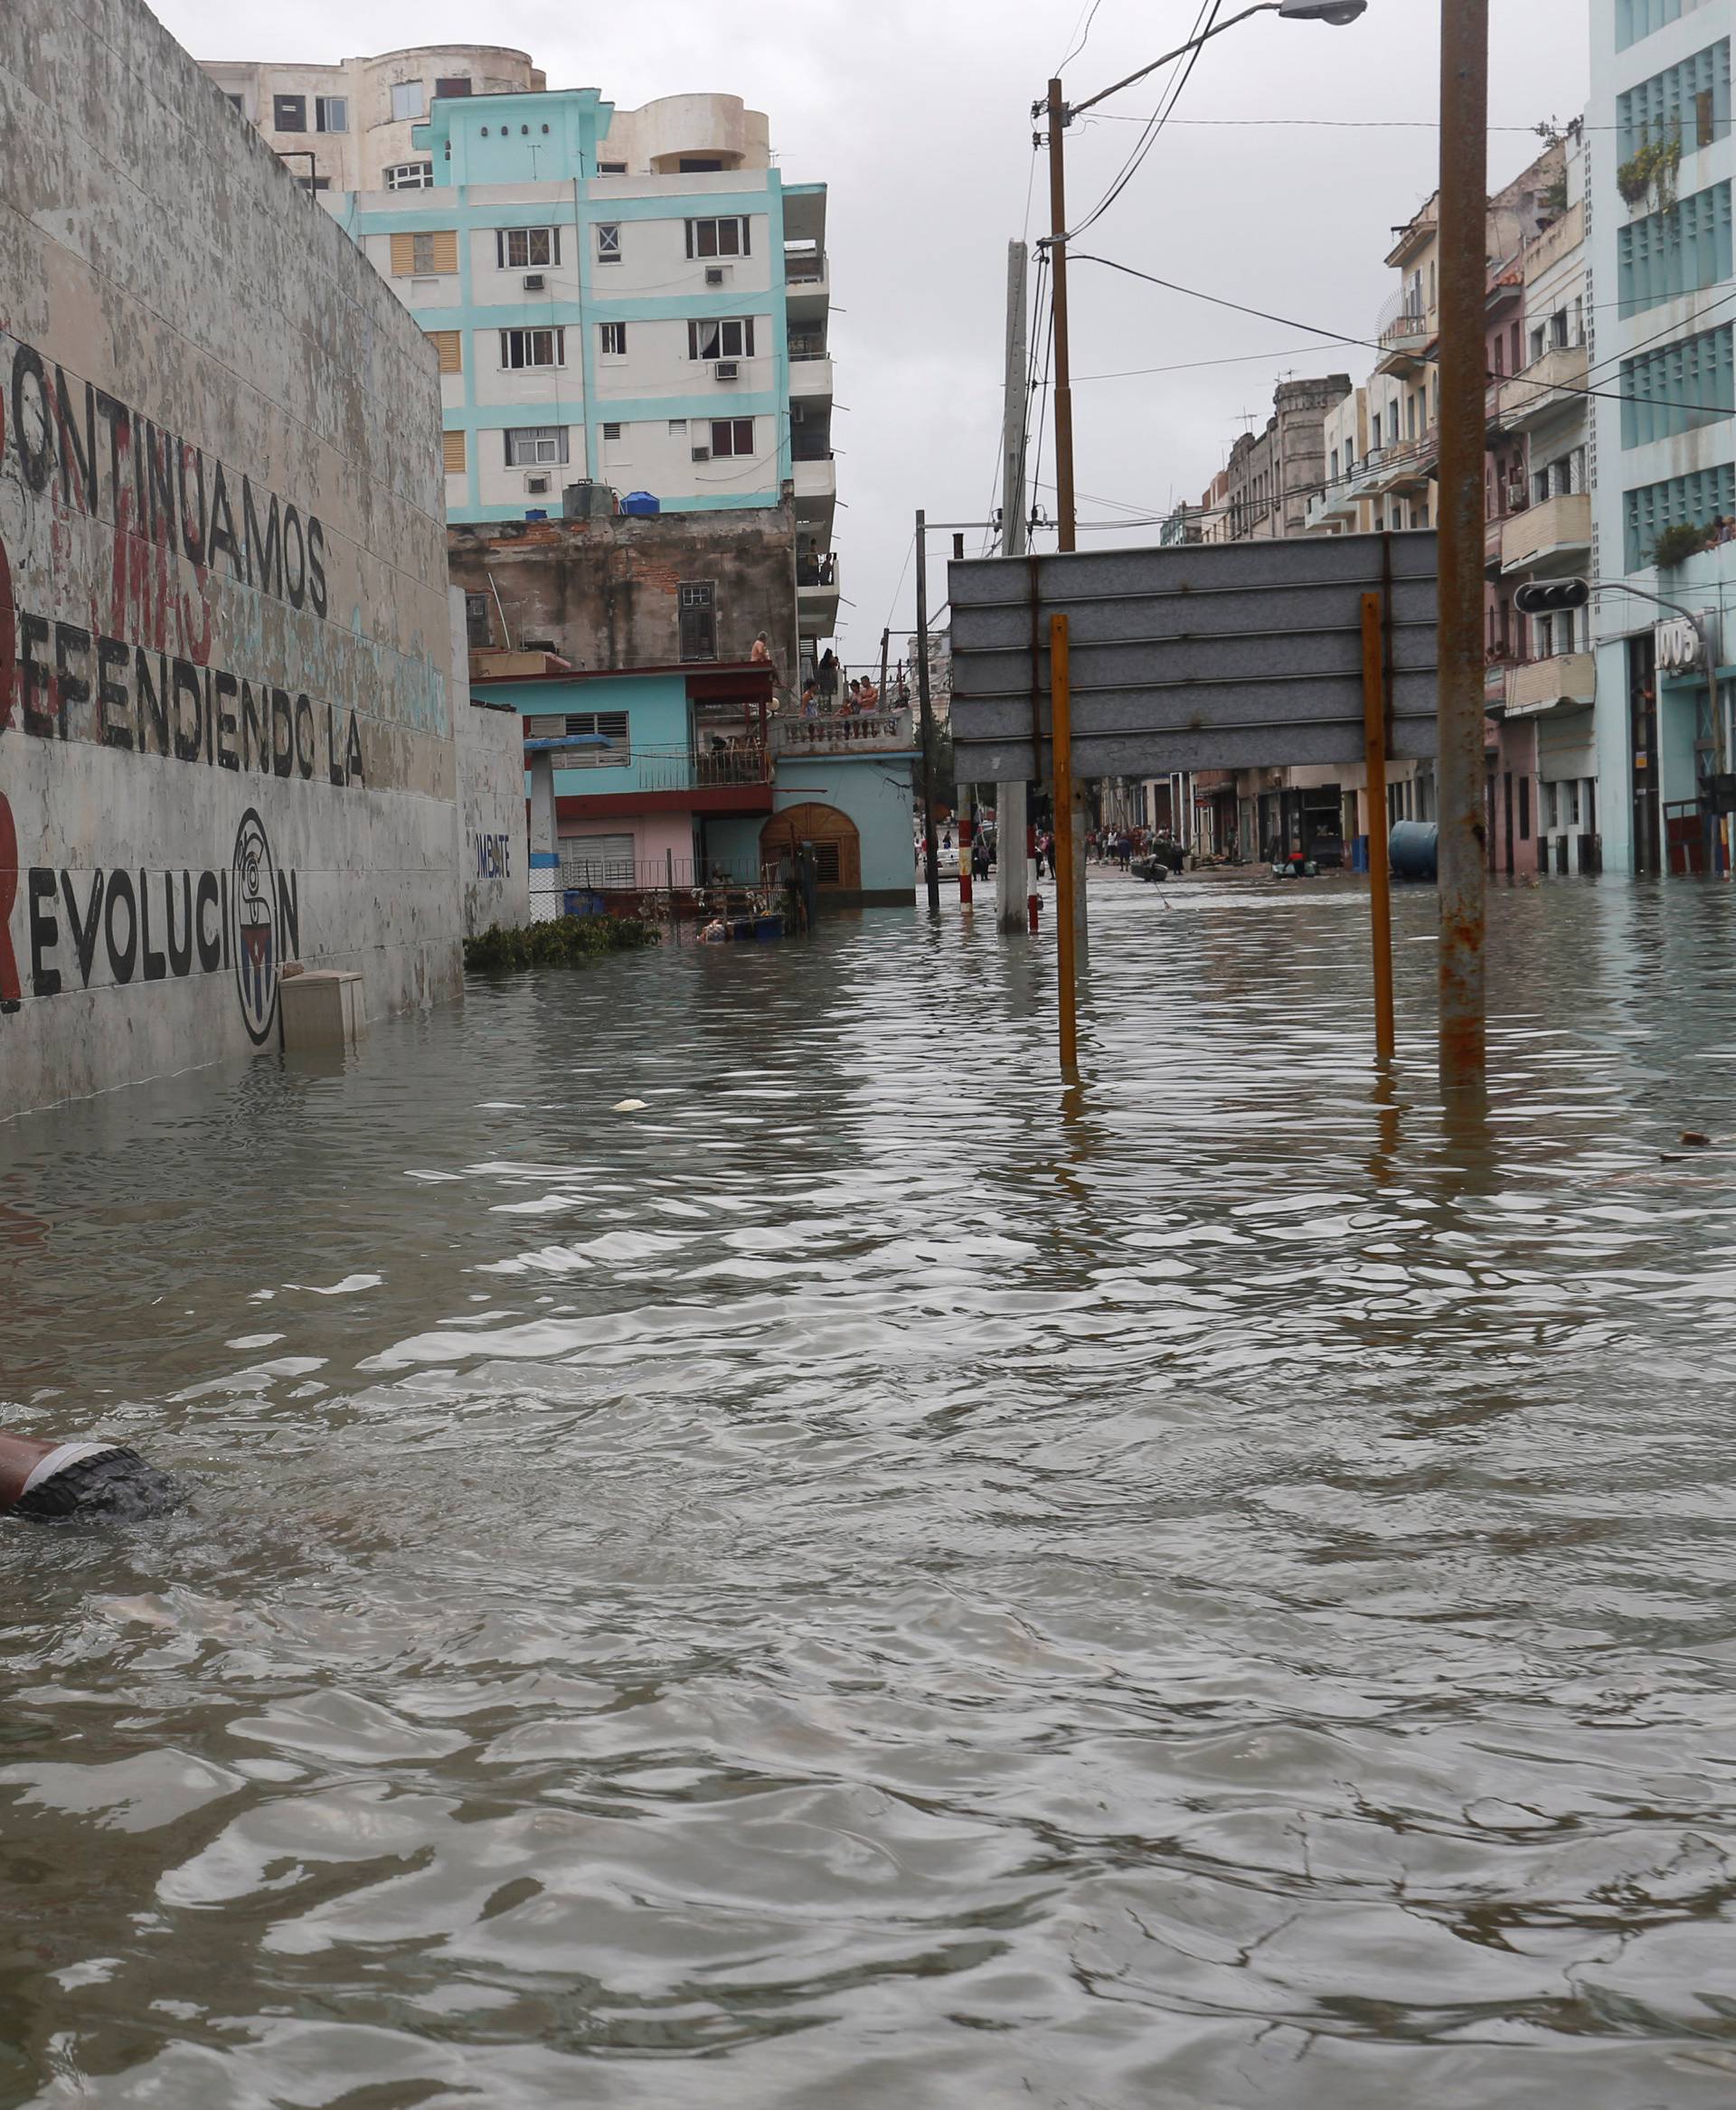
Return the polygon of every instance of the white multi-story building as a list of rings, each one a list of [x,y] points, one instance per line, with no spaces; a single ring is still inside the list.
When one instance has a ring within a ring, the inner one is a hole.
[[[825,185],[788,184],[771,164],[767,118],[730,95],[680,95],[620,112],[591,89],[551,91],[522,52],[441,47],[324,68],[214,65],[208,69],[287,159],[310,125],[320,197],[421,323],[437,348],[442,379],[447,511],[455,523],[612,511],[618,495],[636,511],[767,510],[794,497],[797,617],[806,651],[833,633],[840,596],[831,544],[835,505]]]
[[[373,57],[346,58],[335,64],[280,64],[243,61],[206,61],[204,70],[306,186],[320,192],[418,188],[432,181],[431,163],[412,143],[412,129],[425,121],[434,99],[542,90],[546,78],[524,52],[495,46],[455,45],[406,49]]]
[[[1728,813],[1736,673],[1724,636],[1725,608],[1736,586],[1736,546],[1724,525],[1736,513],[1736,325],[1732,324],[1731,0],[1591,0],[1592,92],[1588,135],[1592,386],[1603,391],[1594,402],[1597,738],[1604,863],[1640,873],[1729,870],[1731,824]]]

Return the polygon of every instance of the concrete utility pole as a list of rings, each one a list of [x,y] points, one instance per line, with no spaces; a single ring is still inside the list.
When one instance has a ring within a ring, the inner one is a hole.
[[[1050,80],[1047,102],[1051,215],[1050,259],[1052,279],[1058,550],[1068,553],[1077,549],[1064,169],[1064,130],[1071,118],[1059,78]],[[1083,786],[1072,784],[1069,812],[1061,812],[1061,789],[1056,786],[1054,806],[1056,849],[1057,918],[1071,918],[1073,936],[1072,965],[1082,971],[1089,964]]]
[[[1484,730],[1484,489],[1486,353],[1488,0],[1454,0],[1442,8],[1439,233],[1439,457],[1438,762],[1439,1074],[1447,1091],[1478,1090],[1486,1077],[1486,816]]]
[[[939,886],[933,814],[934,730],[928,647],[928,605],[925,511],[920,510],[915,514],[916,551],[917,655],[921,739],[920,780],[928,908],[931,914],[939,914]]]
[[[1027,412],[1026,250],[1023,240],[1009,241],[1000,553],[1022,558],[1026,552],[1025,496]],[[1022,782],[1000,784],[996,788],[996,899],[998,928],[1004,932],[1023,932],[1026,926],[1026,901],[1032,890],[1028,851],[1028,786]]]

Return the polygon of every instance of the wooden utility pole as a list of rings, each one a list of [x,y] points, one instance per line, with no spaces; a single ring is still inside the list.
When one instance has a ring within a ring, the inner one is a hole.
[[[1484,495],[1486,347],[1488,0],[1453,0],[1441,10],[1441,176],[1439,200],[1439,389],[1438,762],[1439,1071],[1444,1090],[1477,1091],[1486,1080],[1486,774],[1484,729]]]
[[[1069,619],[1065,615],[1054,615],[1050,620],[1051,710],[1056,851],[1059,1056],[1063,1077],[1071,1081],[1077,1071],[1077,981],[1073,924],[1071,910],[1073,827]]]
[[[920,781],[926,881],[929,910],[937,916],[939,911],[939,886],[933,814],[934,734],[928,646],[928,604],[925,511],[920,509],[915,514],[918,682],[921,734]]]
[[[1362,618],[1365,762],[1376,1050],[1378,1058],[1389,1061],[1396,1052],[1391,913],[1391,879],[1388,827],[1386,763],[1388,739],[1383,597],[1376,592],[1363,596]]]

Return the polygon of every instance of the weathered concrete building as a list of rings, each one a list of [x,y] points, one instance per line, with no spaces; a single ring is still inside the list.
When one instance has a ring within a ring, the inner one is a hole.
[[[392,292],[137,0],[91,0],[75,24],[41,0],[11,0],[0,20],[0,1115],[273,1043],[284,961],[360,971],[372,1014],[451,994],[458,985],[458,815],[435,353]]]
[[[510,521],[452,526],[447,534],[452,582],[465,591],[470,649],[552,652],[576,670],[588,673],[749,660],[761,631],[769,639],[779,691],[787,692],[797,677],[797,635],[793,513],[788,500],[767,508],[646,516],[611,514],[590,520]]]

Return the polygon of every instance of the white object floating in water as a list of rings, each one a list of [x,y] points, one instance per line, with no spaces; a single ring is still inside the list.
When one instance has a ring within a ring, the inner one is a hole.
[[[648,1103],[639,1098],[628,1097],[618,1103],[610,1109],[618,1113],[628,1113],[646,1109]]]

